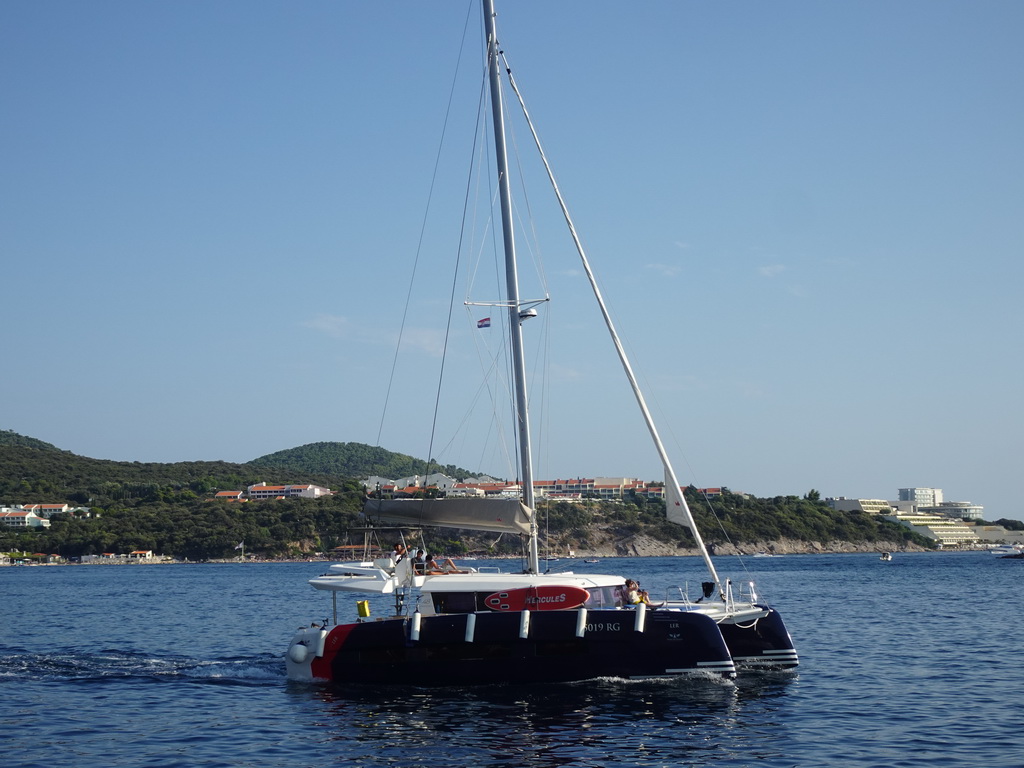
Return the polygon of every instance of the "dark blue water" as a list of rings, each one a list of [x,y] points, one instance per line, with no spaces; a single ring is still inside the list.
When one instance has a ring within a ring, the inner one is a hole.
[[[12,768],[27,766],[392,766],[471,767],[596,766],[1023,766],[1024,749],[1022,609],[1018,586],[1024,579],[1024,561],[1004,561],[982,553],[898,554],[887,564],[870,555],[793,556],[747,559],[745,572],[730,557],[720,567],[735,579],[751,577],[786,619],[803,662],[798,672],[742,675],[734,683],[710,679],[650,682],[601,681],[536,687],[488,686],[437,691],[408,688],[337,690],[286,681],[281,656],[295,627],[329,615],[329,598],[304,582],[325,570],[324,563],[0,568],[0,764]],[[595,566],[573,561],[572,567],[634,576],[656,595],[671,585],[704,577],[695,558],[607,559]],[[354,598],[340,600],[345,617],[354,616]]]

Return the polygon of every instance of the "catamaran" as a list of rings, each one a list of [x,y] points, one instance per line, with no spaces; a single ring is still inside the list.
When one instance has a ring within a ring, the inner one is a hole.
[[[332,565],[327,573],[310,581],[313,588],[333,593],[333,617],[296,631],[285,654],[289,679],[345,683],[412,683],[423,686],[580,681],[599,677],[654,678],[701,674],[734,677],[738,668],[786,669],[798,666],[797,653],[779,612],[759,599],[751,582],[736,584],[720,576],[701,536],[612,320],[568,211],[498,43],[493,0],[482,0],[487,67],[505,268],[505,308],[510,346],[521,492],[521,498],[367,498],[363,512],[368,523],[379,526],[435,526],[522,535],[528,544],[524,571],[509,574],[481,567],[449,572],[422,572],[410,557],[369,559]],[[533,478],[533,467],[522,322],[536,314],[535,303],[520,299],[504,109],[505,89],[517,96],[622,366],[664,468],[668,519],[689,528],[709,575],[694,599],[681,590],[679,597],[654,605],[635,599],[623,576],[570,572],[542,572]],[[349,593],[389,595],[394,599],[393,615],[370,618],[362,600],[356,620],[338,622],[337,595]]]

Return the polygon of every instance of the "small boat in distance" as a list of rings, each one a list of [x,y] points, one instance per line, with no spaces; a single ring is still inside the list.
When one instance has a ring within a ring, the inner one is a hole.
[[[491,567],[423,570],[397,549],[395,557],[332,565],[327,573],[310,581],[313,588],[330,592],[334,599],[332,619],[304,627],[294,634],[285,655],[288,677],[294,680],[324,680],[336,683],[405,683],[423,686],[584,681],[600,677],[640,679],[703,675],[734,677],[738,669],[788,669],[798,666],[798,655],[780,614],[757,597],[752,581],[736,583],[719,575],[698,529],[625,352],[525,108],[523,112],[619,358],[664,469],[667,519],[689,529],[709,575],[692,597],[683,589],[650,603],[640,586],[623,575],[541,571],[541,561],[554,562],[558,557],[540,557],[522,325],[543,301],[523,301],[519,294],[510,175],[516,167],[507,160],[504,87],[520,96],[496,34],[494,0],[482,0],[487,90],[490,94],[497,193],[486,198],[499,200],[506,297],[489,305],[504,309],[512,381],[513,419],[521,496],[497,498],[428,496],[399,498],[376,491],[366,499],[362,515],[373,526],[431,526],[520,535],[526,544],[525,570],[511,574]],[[369,601],[359,601],[357,620],[338,623],[337,595],[348,592],[392,596],[393,614],[369,621]]]
[[[1018,545],[997,545],[989,548],[988,550],[991,555],[999,557],[1013,557],[1022,553],[1024,553],[1024,546]]]
[[[891,561],[892,559],[892,554],[888,552],[885,552],[880,555],[879,560],[884,561]]]

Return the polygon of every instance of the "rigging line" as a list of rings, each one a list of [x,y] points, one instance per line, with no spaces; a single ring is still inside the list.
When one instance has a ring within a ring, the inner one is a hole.
[[[683,464],[686,468],[692,484],[698,491],[705,505],[707,510],[723,537],[726,543],[738,548],[730,535],[718,510],[725,505],[715,503],[703,483],[698,482],[697,475],[672,426],[672,421],[667,418],[666,412],[658,397],[656,388],[650,385],[650,379],[645,369],[641,365],[640,374],[645,383],[645,391],[653,401],[654,407],[661,417],[659,423],[666,429],[670,439],[675,447],[676,455],[682,457]],[[740,569],[749,577],[752,575],[742,554],[737,553]],[[637,355],[632,357],[637,360]]]
[[[495,208],[499,194],[498,186],[493,180],[493,170],[496,165],[489,156],[491,148],[487,141],[479,141],[479,153],[476,166],[478,170],[475,176],[477,187],[476,199],[480,200],[482,187],[493,191],[489,195],[486,220],[481,228],[481,235],[473,266],[468,272],[465,302],[472,329],[472,306],[507,306],[507,302],[477,302],[471,301],[483,261],[482,255],[487,251],[486,244],[490,239],[491,264],[494,269],[494,280],[498,294],[502,293],[503,270],[499,259],[494,257],[498,252],[499,230],[493,226]],[[492,425],[497,427],[499,445],[506,461],[509,461],[508,445],[502,419],[496,419],[498,398],[488,385],[492,415]],[[501,354],[495,355],[488,367],[481,364],[485,356],[481,354],[479,336],[473,336],[485,383],[490,381],[489,370],[498,370],[496,363]],[[508,348],[507,336],[508,326],[500,322],[493,325],[501,334],[500,351]],[[478,114],[478,137],[487,131],[489,116],[486,110]],[[495,376],[495,381],[509,391],[508,377]],[[488,72],[485,59],[482,73],[485,86]],[[475,234],[468,238],[470,242],[478,242]],[[512,404],[511,395],[503,401]],[[518,449],[516,449],[516,461],[518,464]],[[474,233],[477,228],[474,217]],[[514,405],[512,419],[514,424]]]
[[[499,230],[493,224],[495,218],[493,212],[499,197],[498,185],[493,180],[493,169],[496,164],[488,156],[491,148],[488,142],[482,140],[477,165],[483,172],[477,172],[477,200],[481,197],[480,189],[484,186],[492,191],[489,196],[486,221],[475,259],[475,265],[469,274],[466,290],[466,303],[471,329],[473,317],[471,307],[481,305],[498,307],[507,306],[507,302],[470,302],[486,249],[486,241],[490,239],[491,263],[494,269],[494,280],[499,296],[502,292],[503,272],[498,254],[498,242]],[[485,357],[491,360],[488,366],[480,365],[489,396],[492,415],[492,424],[497,430],[498,445],[508,468],[519,464],[518,448],[513,437],[515,464],[511,461],[503,419],[498,418],[498,398],[495,391],[503,388],[508,396],[502,400],[513,408],[510,423],[514,423],[514,409],[508,375],[493,377],[496,384],[494,390],[490,386],[491,376],[489,371],[499,371],[498,360],[509,360],[506,354],[509,344],[507,334],[509,329],[505,323],[499,322],[492,325],[502,334],[497,354],[481,355],[479,335],[474,337],[478,358],[481,362]],[[479,135],[487,132],[488,113],[484,111],[481,116],[483,123],[478,122]],[[486,83],[487,71],[485,65],[483,73]],[[487,185],[481,184],[486,176]]]
[[[467,276],[465,301],[468,307],[472,303],[470,299],[474,292],[478,274],[481,270],[482,258],[489,235],[493,241],[494,236],[491,231],[493,223],[493,217],[492,213],[497,195],[497,189],[492,193],[487,209],[487,214],[482,224],[478,226],[478,216],[474,215],[472,232],[469,238],[471,243],[480,243],[475,251],[473,265],[467,269]],[[488,168],[489,160],[481,156],[486,154],[486,142],[480,142],[481,155],[476,158],[477,168]],[[478,201],[482,198],[483,174],[478,172],[476,176],[476,190],[474,199]],[[477,126],[477,130],[483,130],[487,126]],[[478,240],[478,227],[480,231]]]
[[[596,299],[620,361],[663,465],[667,483],[671,482],[673,496],[681,514],[694,539],[709,574],[720,590],[723,582],[720,578],[679,485],[672,465],[625,351],[616,331],[609,312],[567,206],[562,196],[534,125],[506,61],[502,55],[511,89],[515,92],[559,205],[592,290]],[[666,504],[669,500],[666,493]]]
[[[538,438],[543,456],[543,461],[545,468],[550,469],[551,429],[552,341],[552,329],[554,325],[554,312],[551,306],[545,313],[543,331],[543,344],[538,346],[543,348],[540,382],[538,386],[539,395]]]
[[[502,343],[498,345],[498,353],[492,354],[489,347],[482,344],[480,334],[473,334],[474,343],[481,369],[482,379],[488,393],[492,417],[491,424],[497,431],[498,445],[505,460],[506,469],[513,466],[508,450],[508,444],[503,425],[505,420],[498,418],[496,390],[504,388],[507,396],[502,402],[512,402],[509,383],[507,378],[495,374],[499,369],[497,364],[507,346],[506,327],[504,323],[498,323],[494,326],[500,330],[502,337]],[[484,237],[476,257],[476,265],[471,271],[466,293],[466,305],[469,322],[468,327],[472,329],[475,320],[472,307],[484,305],[498,307],[503,305],[499,302],[475,302],[469,301],[482,259]],[[495,228],[490,225],[494,217],[489,214],[484,231],[489,234],[492,242],[491,252],[496,252],[495,238],[497,234]],[[496,272],[496,281],[500,287],[501,276],[499,265],[492,259]],[[496,190],[489,202],[488,210],[492,212],[497,196]],[[477,167],[490,168],[491,164],[482,160]],[[491,388],[492,377],[498,387]],[[481,348],[488,350],[486,356],[481,352]],[[481,147],[486,147],[486,142],[481,142]],[[478,196],[480,174],[478,174]],[[484,366],[484,360],[489,360],[488,364]]]
[[[430,208],[437,179],[442,151],[451,115],[458,75],[466,45],[471,16],[470,8],[467,8],[461,42],[453,76],[432,175],[412,269],[393,359],[386,389],[376,443],[380,446],[385,421],[396,371],[414,286],[416,282],[416,274],[422,250]]]
[[[473,337],[482,375],[481,390],[486,389],[491,413],[490,425],[497,433],[497,445],[503,455],[506,470],[514,466],[512,459],[509,455],[507,438],[504,426],[504,418],[498,418],[498,397],[497,392],[503,389],[506,396],[500,401],[509,402],[511,398],[511,388],[508,381],[500,375],[500,369],[499,360],[503,358],[504,343],[498,345],[497,352],[492,352],[492,348],[483,342],[480,335],[476,333]],[[467,313],[470,319],[470,327],[472,328],[472,310],[467,306]]]
[[[480,132],[474,134],[474,144],[470,153],[470,160],[466,184],[458,245],[456,251],[456,258],[452,276],[448,312],[434,404],[425,475],[429,475],[430,466],[433,459],[433,449],[440,407],[440,401],[447,357],[447,351],[452,331],[452,322],[458,278],[463,252],[473,178],[473,158],[476,154],[476,142]],[[484,110],[486,89],[482,80],[478,103],[476,124],[480,125],[481,115]]]
[[[508,352],[512,344],[508,335],[512,330],[504,323],[498,323],[502,336],[502,349],[505,350],[504,359],[507,367],[503,382],[509,395],[506,401],[509,412],[509,423],[515,426],[511,440],[514,457],[515,476],[518,481],[521,470],[521,447],[519,443],[518,414],[516,410],[515,399],[511,394],[511,382],[515,379],[512,356]],[[500,290],[505,277],[503,266],[504,255],[499,256],[499,237],[501,230],[496,226],[490,226],[492,261],[495,272],[495,284]],[[488,188],[492,190],[489,207],[489,221],[495,221],[494,209],[499,199],[499,179],[495,179],[493,175],[496,164],[492,156],[484,166],[489,180]],[[485,132],[492,118],[486,111],[483,116]],[[492,148],[489,142],[485,142],[486,152],[490,153]],[[489,62],[484,68],[484,77],[488,75]]]
[[[446,444],[438,450],[438,454],[443,454],[450,450],[455,443],[457,434],[466,432],[465,427],[469,423],[471,414],[482,399],[485,391],[492,416],[489,427],[496,430],[498,435],[497,442],[499,449],[503,452],[506,466],[513,466],[508,452],[501,420],[494,418],[496,397],[491,387],[491,382],[494,372],[499,369],[497,356],[492,356],[488,365],[483,365],[486,358],[481,351],[481,343],[478,339],[475,344],[483,375],[480,384],[470,400],[468,407],[461,420]],[[484,460],[483,456],[490,438],[481,447],[481,453],[478,468],[484,466]],[[472,312],[467,306],[467,314],[472,322]]]
[[[533,216],[530,196],[526,183],[526,175],[522,163],[522,154],[519,150],[516,132],[514,123],[509,120],[506,124],[506,131],[510,135],[511,153],[515,161],[518,174],[518,185],[525,209],[525,216],[519,205],[513,199],[513,210],[521,231],[530,234],[529,238],[524,236],[523,241],[529,248],[530,256],[543,290],[545,297],[550,293],[541,255],[540,239],[537,235],[536,222]],[[509,71],[509,80],[511,76]]]

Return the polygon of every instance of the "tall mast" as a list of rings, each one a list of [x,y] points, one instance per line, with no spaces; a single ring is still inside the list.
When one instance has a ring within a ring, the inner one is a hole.
[[[529,424],[524,350],[521,328],[519,291],[512,214],[511,196],[505,136],[499,53],[493,0],[482,0],[486,39],[493,126],[497,164],[503,239],[506,268],[506,284],[516,407],[515,411],[519,441],[523,503],[531,510],[529,563],[528,568],[531,573],[539,573],[539,559],[536,515],[534,513],[534,497],[531,442]]]

